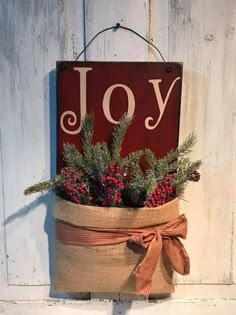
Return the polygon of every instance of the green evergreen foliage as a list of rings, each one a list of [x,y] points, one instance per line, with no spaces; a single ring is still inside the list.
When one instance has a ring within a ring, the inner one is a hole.
[[[29,195],[33,193],[40,192],[44,192],[49,190],[53,190],[57,188],[56,187],[60,186],[60,185],[63,181],[63,179],[61,175],[57,175],[55,179],[53,180],[44,181],[29,187],[24,190],[24,194],[27,195]]]
[[[183,158],[179,160],[177,164],[176,175],[176,180],[175,185],[176,193],[178,196],[182,196],[184,192],[186,185],[190,179],[191,175],[192,174],[198,170],[202,163],[202,162],[203,161],[199,160],[192,162],[187,158]]]
[[[123,161],[123,163],[128,164],[129,164],[130,174],[131,175],[130,182],[133,182],[141,180],[143,177],[143,172],[140,166],[140,162],[139,164],[140,159],[143,155],[144,152],[142,150],[138,150],[128,154],[128,155]]]
[[[93,162],[92,161],[92,149],[91,151],[93,134],[94,127],[93,129],[94,118],[93,114],[88,114],[90,115],[86,115],[83,121],[81,132],[82,142],[82,147],[84,159],[89,163]]]
[[[114,162],[119,162],[122,143],[126,132],[132,120],[132,119],[125,115],[122,117],[119,124],[114,127],[112,135],[111,150],[111,157]]]
[[[201,161],[194,162],[194,165],[191,164],[186,156],[192,152],[192,149],[196,142],[196,137],[194,134],[190,134],[182,144],[175,150],[170,151],[166,156],[161,159],[156,159],[154,153],[149,149],[145,150],[146,157],[151,169],[152,169],[155,174],[157,181],[162,180],[165,174],[177,172],[182,169],[183,173],[192,171],[195,164],[195,170],[197,170],[201,164]],[[183,169],[184,166],[184,171]],[[187,180],[187,175],[186,178]]]
[[[82,155],[76,148],[73,144],[66,143],[63,147],[63,157],[65,162],[68,167],[71,167],[77,169],[81,169],[83,165],[83,157]]]
[[[167,174],[174,175],[173,193],[172,197],[181,196],[186,186],[189,181],[197,181],[201,175],[197,172],[201,164],[200,160],[191,162],[188,157],[196,141],[196,136],[192,134],[175,150],[170,151],[166,156],[160,159],[156,158],[154,153],[148,147],[145,151],[139,150],[131,153],[124,158],[120,158],[122,143],[126,132],[132,120],[125,115],[121,118],[120,123],[116,125],[113,131],[110,147],[105,143],[99,143],[93,144],[94,116],[91,114],[84,117],[81,133],[82,143],[82,152],[80,153],[73,144],[65,143],[63,150],[63,156],[66,166],[54,180],[47,181],[31,186],[25,190],[25,194],[30,194],[36,192],[43,192],[47,190],[53,190],[64,198],[74,202],[95,205],[129,207],[141,207],[145,205],[148,199],[149,201],[157,186],[164,182]],[[147,169],[140,168],[140,160],[144,155],[149,165]]]
[[[104,143],[98,143],[92,146],[91,149],[92,154],[93,162],[94,167],[92,167],[93,169],[98,171],[99,172],[105,172],[107,168],[107,165],[111,162],[111,158],[110,153],[107,147],[106,143],[102,142]]]

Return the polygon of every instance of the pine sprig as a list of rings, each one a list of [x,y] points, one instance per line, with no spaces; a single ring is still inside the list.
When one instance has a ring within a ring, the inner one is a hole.
[[[116,125],[114,129],[113,128],[111,147],[111,157],[113,161],[117,161],[120,159],[120,155],[122,143],[124,138],[124,136],[132,120],[133,119],[129,117],[125,114],[126,115],[123,115],[118,125]]]
[[[173,152],[176,152],[177,156],[173,158],[177,158],[183,156],[189,155],[192,151],[193,147],[196,143],[197,142],[197,138],[195,134],[193,133],[189,135],[182,144],[178,145],[180,146]]]
[[[143,178],[143,172],[141,168],[139,163],[140,159],[143,155],[143,151],[142,150],[138,150],[128,154],[128,156],[127,157],[123,159],[123,164],[127,163],[129,166],[131,178],[131,181],[129,182],[134,182],[139,180]]]
[[[91,149],[92,143],[93,134],[94,126],[94,118],[93,114],[87,114],[84,119],[82,123],[81,135],[82,141],[82,147],[84,158],[87,162],[91,162],[92,160],[92,153]]]
[[[199,169],[202,164],[202,160],[195,160],[197,161],[189,162],[188,167],[188,176],[195,172]]]
[[[150,195],[155,189],[157,182],[156,176],[155,175],[155,171],[154,173],[153,169],[148,169],[146,172],[144,177],[145,189],[147,193],[147,195]]]
[[[161,159],[156,159],[155,155],[154,154],[150,149],[146,149],[145,151],[147,160],[149,164],[151,169],[155,172],[155,174],[157,181],[158,181],[162,180],[165,175],[172,172],[176,172],[178,168],[179,160],[190,154],[192,151],[192,149],[196,142],[196,137],[194,134],[190,134],[182,144],[175,150],[171,150],[166,156]]]
[[[44,181],[37,184],[31,186],[25,189],[24,192],[25,195],[29,195],[33,193],[49,191],[47,190],[53,190],[63,182],[63,177],[59,175],[58,174],[54,180],[52,180]]]
[[[82,155],[76,148],[73,144],[66,143],[63,147],[63,158],[65,162],[68,167],[72,167],[76,169],[80,169],[82,167],[83,163],[83,157]]]
[[[201,159],[193,162],[190,162],[188,158],[183,158],[179,161],[176,175],[176,179],[175,186],[180,189],[180,187],[189,181],[189,178],[191,174],[198,170],[202,163]],[[181,190],[183,190],[182,187]]]
[[[157,160],[154,154],[150,149],[146,148],[145,151],[145,153],[146,159],[149,164],[152,170],[153,169],[154,169],[157,163]]]
[[[111,162],[111,158],[110,153],[107,147],[106,143],[98,143],[92,146],[91,145],[91,150],[92,158],[93,164],[92,162],[91,168],[98,171],[99,172],[105,172],[106,169],[108,164]]]
[[[185,188],[187,183],[190,179],[192,173],[197,171],[201,165],[201,160],[193,161],[195,162],[190,162],[189,158],[187,157],[192,151],[193,146],[196,144],[196,137],[194,134],[190,134],[182,144],[175,150],[170,151],[166,156],[160,159],[156,159],[155,155],[150,149],[146,149],[145,151],[147,162],[149,163],[150,167],[147,173],[155,174],[156,183],[157,183],[163,180],[166,174],[176,173],[175,184],[174,186],[176,194],[182,194]]]

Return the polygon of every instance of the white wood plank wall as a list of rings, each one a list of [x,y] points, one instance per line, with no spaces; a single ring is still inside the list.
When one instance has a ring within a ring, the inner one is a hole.
[[[235,161],[235,91],[236,43],[234,34],[236,1],[228,1],[226,6],[221,1],[171,1],[169,9],[169,58],[184,62],[184,80],[182,110],[181,115],[181,140],[193,130],[198,136],[198,143],[193,156],[197,158],[202,157],[204,163],[202,169],[202,179],[199,185],[190,185],[187,194],[189,202],[182,205],[189,218],[189,235],[187,243],[192,260],[192,266],[191,275],[179,281],[188,283],[229,284],[233,283],[232,245],[233,217],[235,205],[236,187],[234,179],[236,174]]]
[[[236,244],[235,240],[236,220],[235,216],[236,197],[236,0],[204,0],[171,0],[167,1],[155,0],[97,0],[1,0],[0,5],[0,186],[0,299],[30,299],[47,298],[50,290],[49,285],[52,274],[52,228],[52,219],[50,215],[51,198],[38,196],[26,197],[22,193],[25,187],[50,176],[50,143],[49,125],[52,118],[52,111],[55,106],[55,60],[73,60],[84,45],[97,32],[118,22],[135,30],[155,43],[169,61],[180,61],[184,63],[184,79],[182,101],[180,140],[184,139],[193,130],[198,135],[198,143],[192,157],[203,159],[202,178],[198,184],[189,186],[186,195],[187,203],[182,202],[182,208],[189,218],[189,232],[186,246],[191,257],[191,275],[185,278],[178,276],[175,297],[182,298],[236,298],[235,272],[236,268]],[[157,54],[139,38],[123,30],[106,32],[96,39],[87,50],[86,55],[87,60],[128,60],[159,61]],[[100,295],[92,295],[96,299]]]

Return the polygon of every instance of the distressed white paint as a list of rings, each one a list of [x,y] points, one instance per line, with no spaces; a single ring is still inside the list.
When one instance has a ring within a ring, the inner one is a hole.
[[[168,21],[169,17],[169,1],[156,0],[149,1],[149,32],[148,37],[151,42],[159,49],[163,56],[165,60],[169,60],[168,54],[169,49],[168,48],[169,44],[168,37],[168,31],[169,25]],[[161,57],[155,49],[151,46],[149,46],[149,61],[162,61]]]
[[[217,284],[213,285],[197,284],[186,285],[178,284],[175,287],[175,293],[172,294],[172,298],[182,299],[186,298],[187,299],[236,299],[236,284],[231,285]],[[0,300],[29,300],[48,299],[49,295],[50,287],[47,285],[35,286],[6,286],[3,282],[0,285]],[[118,293],[114,298],[114,294],[107,294],[105,295],[101,293],[96,295],[96,298],[99,299],[99,297],[107,299],[113,298],[116,300],[127,300],[127,295],[123,295],[119,296]],[[63,297],[63,294],[54,294],[54,296],[58,298]],[[74,298],[74,296],[68,296],[67,294],[66,298],[69,299]],[[75,296],[76,299],[80,299],[81,293],[78,298],[76,294]],[[83,298],[86,299],[86,295],[83,295]]]
[[[4,217],[4,205],[3,186],[3,171],[2,167],[1,144],[1,128],[0,131],[0,284],[6,286],[7,286],[7,273],[6,254],[6,247],[5,236]],[[2,83],[0,77],[0,84]]]
[[[190,185],[185,196],[190,203],[183,203],[183,207],[189,218],[189,233],[186,245],[191,257],[191,276],[184,278],[178,276],[180,282],[201,283],[232,283],[232,214],[235,210],[236,187],[235,182],[236,171],[235,164],[235,139],[236,135],[234,114],[236,97],[235,69],[236,65],[236,45],[234,30],[236,20],[235,15],[236,5],[235,1],[227,1],[227,7],[220,1],[170,1],[169,18],[169,59],[184,62],[184,75],[183,96],[181,116],[181,139],[194,130],[199,139],[192,158],[202,158],[204,162],[201,172],[202,178],[198,185]]]
[[[64,0],[64,26],[63,24],[64,32],[64,42],[65,40],[64,49],[64,60],[74,60],[82,50],[84,47],[84,0]],[[81,56],[79,60],[83,60],[83,56]]]
[[[55,67],[55,61],[63,58],[71,60],[81,51],[84,43],[84,20],[87,42],[99,31],[118,22],[125,26],[132,28],[153,41],[160,49],[169,61],[184,61],[184,77],[180,135],[182,139],[193,130],[198,134],[198,143],[192,158],[203,158],[202,181],[188,188],[185,196],[190,202],[181,204],[189,219],[189,233],[186,245],[191,257],[191,275],[185,278],[178,276],[178,283],[187,283],[177,285],[173,297],[182,298],[236,298],[235,278],[236,264],[236,244],[235,240],[236,222],[235,208],[236,204],[236,123],[236,43],[235,39],[236,19],[236,4],[234,0],[228,0],[226,5],[221,0],[178,1],[110,0],[86,0],[84,9],[82,0],[50,0],[35,1],[2,0],[0,4],[0,33],[2,45],[0,49],[0,120],[2,135],[0,171],[0,186],[3,181],[3,191],[0,190],[0,299],[24,299],[47,298],[49,290],[48,238],[44,231],[45,214],[50,210],[50,201],[45,199],[46,205],[38,205],[34,202],[38,197],[23,197],[23,191],[25,187],[50,176],[49,106],[55,99],[55,91],[49,89],[49,84],[55,84],[49,74]],[[86,52],[87,60],[160,60],[154,51],[138,37],[123,30],[115,32],[109,31],[97,37]],[[213,306],[215,302],[206,304],[201,308],[199,304],[181,304],[162,303],[147,309],[148,314],[159,312],[171,314],[201,314],[222,312],[235,313],[234,306],[220,301],[217,305],[218,309]],[[74,308],[82,314],[87,307],[87,312],[106,314],[111,311],[108,304],[98,304],[91,302],[90,307],[80,304]],[[134,305],[129,313],[141,314],[145,308],[143,303],[139,311]],[[64,307],[55,305],[55,312],[66,314]],[[40,308],[39,314],[48,314],[44,308]],[[7,220],[5,240],[4,215]],[[5,254],[9,255],[7,267],[5,263]],[[27,309],[18,306],[19,313]],[[117,307],[112,314],[120,313]],[[123,294],[115,298],[127,298]],[[105,297],[97,294],[92,298]],[[10,311],[15,307],[8,305]]]
[[[203,315],[207,314],[222,315],[220,314],[234,315],[236,311],[236,302],[232,300],[228,301],[222,300],[195,300],[197,301],[189,300],[174,300],[170,301],[161,301],[154,303],[141,302],[125,303],[101,302],[100,303],[82,302],[66,303],[51,301],[41,301],[32,303],[28,302],[14,303],[0,303],[0,312],[2,312],[6,315],[31,315],[32,311],[36,315],[48,315],[46,314],[55,315],[73,315],[77,314],[84,315],[112,315],[117,314],[142,315],[145,313],[151,315],[157,314],[180,315]]]
[[[38,285],[49,283],[47,237],[43,230],[46,211],[45,205],[37,205],[37,196],[25,197],[23,191],[25,187],[35,182],[49,177],[49,151],[44,142],[49,136],[47,130],[48,103],[44,102],[45,88],[44,83],[47,79],[49,73],[55,66],[55,61],[63,52],[64,44],[62,28],[60,24],[60,17],[64,11],[62,2],[34,1],[2,1],[5,31],[3,41],[3,75],[10,76],[9,81],[5,80],[3,87],[6,97],[2,105],[2,113],[4,110],[4,118],[1,122],[2,132],[2,151],[4,175],[3,180],[4,189],[5,219],[11,221],[6,225],[8,265],[8,283],[24,285],[33,284]],[[29,209],[29,214],[25,216]]]
[[[67,58],[70,57],[65,48],[65,34],[67,39],[67,47],[74,40],[76,45],[80,33],[81,42],[83,42],[82,19],[76,20],[83,12],[77,8],[82,7],[82,1],[70,1],[64,6],[63,1],[45,1],[5,1],[1,2],[3,18],[3,35],[2,68],[2,73],[4,80],[2,86],[4,93],[1,105],[2,151],[4,175],[3,180],[5,203],[5,214],[8,224],[6,224],[8,264],[8,278],[9,284],[20,285],[44,285],[50,282],[49,277],[49,265],[48,238],[46,232],[52,227],[52,220],[49,213],[50,209],[49,198],[41,198],[42,204],[37,202],[38,196],[26,197],[22,193],[26,186],[50,177],[50,157],[49,108],[55,97],[50,90],[56,60],[64,59],[64,50]],[[74,24],[69,23],[65,33],[64,23],[68,18],[67,14],[71,14],[74,19]],[[78,14],[72,15],[71,4]],[[79,44],[78,49],[83,45]]]
[[[94,0],[87,0],[85,9],[86,13],[85,23],[86,33],[86,43],[99,31],[108,27],[113,26],[119,23],[124,26],[130,27],[145,36],[147,36],[149,27],[148,24],[148,1],[138,0],[114,0],[110,1],[102,0],[98,1]],[[121,29],[117,31],[108,31],[102,34],[97,38],[95,40],[87,50],[86,54],[87,60],[108,61],[120,61],[147,60],[148,52],[147,44],[133,34]]]

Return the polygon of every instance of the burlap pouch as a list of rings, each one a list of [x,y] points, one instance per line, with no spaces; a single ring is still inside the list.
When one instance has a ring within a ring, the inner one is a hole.
[[[132,276],[133,271],[143,258],[146,250],[136,245],[126,242],[113,245],[87,246],[73,245],[68,245],[55,240],[55,271],[54,288],[56,291],[69,292],[121,292],[134,293],[134,280]],[[179,214],[178,200],[177,198],[157,208],[142,208],[138,209],[120,208],[110,208],[80,205],[67,201],[57,197],[55,201],[53,212],[54,218],[78,226],[100,228],[140,228],[154,226],[160,226],[170,221],[178,218]],[[169,261],[163,250],[153,277],[151,293],[162,294],[173,292],[172,276],[173,272]]]

